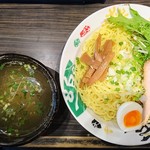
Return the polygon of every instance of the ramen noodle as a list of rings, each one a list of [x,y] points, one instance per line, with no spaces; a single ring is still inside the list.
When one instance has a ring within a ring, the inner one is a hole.
[[[91,34],[84,42],[80,48],[82,54],[76,58],[75,71],[75,84],[79,93],[83,101],[87,107],[93,110],[96,114],[102,118],[107,121],[115,119],[117,110],[119,106],[123,103],[127,101],[139,101],[142,94],[143,96],[144,90],[142,85],[143,77],[142,68],[134,58],[132,54],[133,44],[130,42],[132,39],[131,35],[127,34],[123,29],[117,28],[112,24],[106,21],[105,21],[102,26]],[[88,67],[87,65],[80,61],[81,55],[86,52],[88,54],[93,58],[94,53],[95,43],[97,38],[100,33],[101,35],[101,45],[103,46],[106,40],[110,40],[114,41],[115,45],[113,46],[112,50],[115,54],[115,55],[109,66],[109,67],[106,79],[103,81],[97,81],[93,84],[89,86],[85,86],[82,88],[80,88],[80,82]]]

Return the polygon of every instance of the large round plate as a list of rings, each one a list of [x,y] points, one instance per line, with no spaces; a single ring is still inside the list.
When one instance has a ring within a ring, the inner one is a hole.
[[[70,111],[77,121],[87,130],[92,134],[101,139],[111,143],[122,145],[141,145],[145,144],[150,143],[150,138],[149,134],[150,129],[150,125],[148,124],[140,129],[135,131],[127,132],[126,133],[119,129],[119,127],[114,123],[110,121],[111,122],[105,122],[96,118],[99,118],[87,108],[82,101],[79,94],[74,85],[74,65],[76,57],[79,53],[80,49],[80,46],[89,35],[96,29],[101,26],[101,25],[106,18],[106,16],[111,8],[113,7],[120,8],[124,8],[128,13],[129,11],[129,5],[125,4],[120,4],[104,8],[92,14],[82,21],[75,29],[72,33],[67,42],[64,48],[60,64],[60,80],[61,88],[63,95],[65,101]],[[146,6],[142,5],[134,4],[130,4],[131,7],[139,12],[139,14],[145,18],[149,19],[150,15],[150,8]]]

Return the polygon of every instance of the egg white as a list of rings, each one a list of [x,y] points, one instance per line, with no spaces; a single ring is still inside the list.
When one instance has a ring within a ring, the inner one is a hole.
[[[121,127],[119,128],[125,132],[134,130],[139,129],[142,125],[142,123],[139,124],[133,127],[126,127],[124,124],[124,116],[128,113],[134,110],[136,110],[140,112],[142,116],[142,113],[143,109],[141,105],[135,102],[126,102],[122,104],[119,108],[117,112],[117,116],[116,114],[118,126]]]

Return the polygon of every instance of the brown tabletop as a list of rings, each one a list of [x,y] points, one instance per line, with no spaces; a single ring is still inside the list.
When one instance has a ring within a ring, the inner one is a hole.
[[[54,74],[58,83],[59,83],[58,77],[59,67],[60,60],[62,51],[65,44],[70,35],[77,25],[85,18],[92,13],[100,9],[108,6],[113,4],[122,3],[127,3],[131,2],[130,0],[109,0],[104,4],[77,5],[70,5],[36,4],[0,4],[0,54],[11,52],[16,53],[25,54],[34,58],[40,61],[47,66],[51,68],[55,71]],[[121,148],[122,146],[112,144],[95,137],[87,131],[77,122],[69,111],[61,96],[60,103],[60,107],[58,112],[53,123],[50,127],[45,133],[35,140],[23,146],[24,147],[34,147],[63,148],[67,147],[78,148]],[[132,0],[133,3],[137,3],[146,5],[150,6],[150,0]],[[133,146],[138,148],[140,147],[145,148],[150,146],[150,145],[144,145],[142,146]]]

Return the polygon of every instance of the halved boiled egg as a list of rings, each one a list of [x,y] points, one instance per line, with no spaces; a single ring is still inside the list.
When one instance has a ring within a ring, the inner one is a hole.
[[[142,110],[143,110],[141,105],[136,102],[126,102],[122,104],[119,108],[117,112],[117,122],[120,128],[121,129],[126,132],[126,131],[130,131],[135,130],[139,128],[140,128],[142,121]]]

